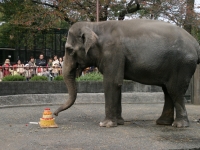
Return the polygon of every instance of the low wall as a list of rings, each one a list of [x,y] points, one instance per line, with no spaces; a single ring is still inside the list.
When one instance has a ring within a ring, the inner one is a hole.
[[[67,93],[67,89],[65,84],[63,81],[51,82],[30,82],[20,81],[17,81],[13,82],[0,82],[0,96],[9,95],[29,94],[44,94],[63,93]],[[135,82],[129,81],[124,81],[124,83],[122,87],[122,92],[129,92],[127,93],[134,92],[162,92],[162,91],[161,87],[149,85],[146,85]],[[78,93],[104,93],[104,91],[102,82],[98,81],[89,81],[85,82],[81,81],[82,82],[77,82],[77,85]],[[191,88],[189,87],[186,93],[186,99],[190,99]]]
[[[0,82],[0,96],[7,95],[29,94],[42,94],[63,93],[67,93],[67,89],[65,83],[61,81],[53,82],[21,82],[16,81],[14,82]],[[161,88],[156,86],[146,85],[140,84],[136,82],[131,82],[125,81],[122,87],[122,92],[161,92],[162,90]],[[103,93],[104,91],[102,82],[91,81],[89,82],[77,82],[77,85],[78,93]]]
[[[49,105],[60,104],[65,103],[68,97],[67,90],[65,83],[61,81],[59,82],[20,82],[0,82],[0,108],[2,107],[23,106],[42,105],[51,104]],[[125,81],[122,87],[122,103],[157,103],[164,102],[164,94],[162,91],[161,87],[148,85],[144,85],[137,82]],[[78,95],[77,98],[76,103],[104,103],[104,94],[103,86],[102,82],[91,81],[89,82],[77,82]],[[185,96],[186,98],[186,102],[189,103],[191,102],[190,97],[191,90],[190,86]]]

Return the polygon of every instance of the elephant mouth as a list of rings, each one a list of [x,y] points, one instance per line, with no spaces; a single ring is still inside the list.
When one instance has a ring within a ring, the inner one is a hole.
[[[81,65],[77,63],[77,65],[76,69],[77,67],[76,72],[76,78],[80,77],[81,76],[84,69],[85,68],[81,67]]]

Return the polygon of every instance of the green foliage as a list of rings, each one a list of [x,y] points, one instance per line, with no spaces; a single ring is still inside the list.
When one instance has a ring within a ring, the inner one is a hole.
[[[35,76],[31,78],[30,81],[48,81],[48,78],[45,76]]]
[[[10,75],[9,76],[5,76],[2,80],[3,81],[25,81],[26,80],[25,77],[18,75],[13,75],[15,76]]]
[[[91,72],[93,73],[88,73],[83,76],[81,76],[77,78],[76,77],[76,81],[102,81],[103,79],[103,78],[102,74],[95,72]],[[54,78],[54,81],[63,81],[63,79],[64,81],[63,76],[58,76]]]
[[[37,35],[38,33],[42,36],[50,30],[53,29],[68,28],[74,23],[78,21],[83,21],[87,20],[92,21],[96,21],[96,0],[87,1],[89,0],[53,0],[55,1],[49,0],[46,1],[42,0],[4,0],[0,2],[0,22],[6,22],[2,28],[0,25],[0,47],[6,47],[6,46],[14,48],[19,47],[24,50],[25,45],[28,49],[32,49],[36,44],[41,50],[45,47],[40,46]],[[185,0],[174,1],[170,0],[163,1],[157,0],[151,1],[121,0],[123,1],[115,0],[99,0],[100,7],[99,12],[99,20],[101,21],[121,19],[123,20],[125,17],[132,18],[145,18],[154,19],[163,18],[164,20],[168,20],[175,23],[179,26],[183,26],[187,23],[197,26],[199,25],[198,21],[194,23],[197,17],[193,17],[196,16],[190,13],[193,11],[185,11],[186,9],[187,2],[184,2]],[[49,34],[45,39],[46,43],[51,43],[52,38]],[[183,18],[191,18],[191,21],[187,21],[185,22]],[[193,4],[194,0],[188,0],[188,4]],[[47,48],[52,46],[51,45],[45,44]],[[63,36],[62,41],[66,40]],[[185,17],[189,15],[191,17]]]
[[[38,48],[43,48],[44,42],[45,41],[40,41],[37,39],[43,39],[44,37],[44,33],[46,33],[53,28],[59,29],[62,28],[66,28],[70,25],[65,21],[62,16],[62,13],[58,10],[53,11],[53,9],[41,4],[41,5],[31,0],[4,0],[2,3],[0,0],[0,22],[4,22],[4,24],[0,26],[0,47],[7,47],[14,48],[19,47],[24,50],[25,46],[29,49],[33,49],[36,43]],[[52,34],[47,34],[46,37],[46,44],[45,42],[46,47],[51,47],[52,45]]]
[[[54,78],[54,81],[63,81],[63,79],[64,81],[63,76],[58,76]]]
[[[194,27],[193,26],[191,34],[195,37],[193,38],[197,38],[196,39],[200,44],[200,31],[198,26]]]
[[[102,74],[101,74],[97,72],[90,72],[92,73],[88,73],[83,76],[81,76],[78,78],[76,78],[76,81],[103,81],[103,77]]]

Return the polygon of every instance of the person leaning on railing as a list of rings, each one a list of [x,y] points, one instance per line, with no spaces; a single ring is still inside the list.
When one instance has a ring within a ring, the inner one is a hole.
[[[53,77],[57,77],[59,73],[59,64],[58,63],[54,63],[53,66],[53,70],[52,71]]]
[[[17,71],[20,75],[24,76],[25,71],[24,68],[24,64],[21,63],[21,60],[18,60],[17,63]]]
[[[30,57],[30,62],[29,60],[28,64],[30,68],[31,77],[34,77],[32,76],[36,75],[36,68],[35,61],[33,56]]]
[[[36,71],[38,76],[42,76],[43,68],[46,67],[46,60],[44,59],[44,55],[42,54],[40,54],[39,59],[36,60],[37,71],[36,69]]]
[[[62,71],[63,63],[63,58],[61,57],[59,57],[59,67],[60,65],[59,70],[59,75],[62,75]]]
[[[9,67],[10,68],[11,67],[10,62],[10,60],[8,59],[6,59],[3,66],[2,65],[3,71],[3,75],[4,77],[10,75]]]
[[[25,75],[26,81],[29,81],[31,78],[31,71],[29,65],[30,64],[26,64],[24,67],[25,71]]]
[[[53,67],[52,73],[54,77],[57,77],[59,72],[59,61],[56,54],[55,56],[54,54],[54,59],[52,63],[52,67]]]

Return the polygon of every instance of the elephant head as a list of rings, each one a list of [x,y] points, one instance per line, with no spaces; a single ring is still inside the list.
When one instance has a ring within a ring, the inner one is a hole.
[[[98,37],[94,31],[88,26],[86,25],[89,23],[75,23],[69,30],[67,40],[65,46],[65,54],[63,66],[63,74],[64,80],[68,89],[69,97],[66,103],[59,107],[54,113],[54,115],[58,116],[58,113],[71,107],[74,103],[76,99],[77,95],[77,91],[75,79],[78,71],[79,76],[81,74],[83,69],[89,66],[95,65],[93,60],[88,56],[88,52],[96,45],[98,41]]]

